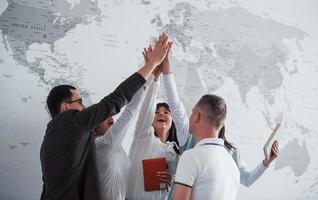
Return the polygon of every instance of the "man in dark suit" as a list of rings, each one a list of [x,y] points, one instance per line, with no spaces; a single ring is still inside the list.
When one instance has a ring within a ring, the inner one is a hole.
[[[95,157],[95,148],[92,130],[107,118],[118,113],[123,106],[128,103],[134,94],[146,81],[145,81],[155,68],[158,65],[163,61],[168,49],[168,38],[165,34],[161,34],[156,42],[154,49],[149,57],[149,62],[137,72],[132,75],[118,86],[112,93],[105,97],[98,103],[86,108],[83,104],[79,94],[75,87],[68,85],[60,85],[53,88],[50,92],[47,99],[47,104],[52,120],[48,123],[47,128],[41,148],[40,155],[43,177],[43,188],[41,200],[65,199],[66,200],[100,200],[99,181]]]

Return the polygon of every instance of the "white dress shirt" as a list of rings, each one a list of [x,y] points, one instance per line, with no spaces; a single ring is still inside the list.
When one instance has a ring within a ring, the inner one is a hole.
[[[99,172],[101,196],[103,200],[123,200],[126,198],[126,194],[128,186],[128,179],[130,167],[130,161],[127,155],[122,146],[123,140],[130,126],[133,119],[136,115],[141,104],[143,98],[146,92],[141,87],[126,106],[124,111],[118,119],[113,126],[110,127],[104,135],[99,137],[95,139],[96,151],[97,167]]]
[[[156,99],[160,84],[159,82],[152,81],[147,92],[145,99],[141,108],[137,122],[133,141],[129,155],[131,162],[131,168],[129,176],[129,186],[127,195],[127,199],[138,200],[147,199],[151,200],[166,199],[169,193],[166,190],[146,192],[144,190],[144,181],[142,165],[142,160],[145,159],[161,157],[165,157],[167,162],[169,171],[173,174],[175,174],[178,160],[178,156],[173,147],[177,145],[173,142],[162,143],[159,138],[154,135],[154,130],[152,126],[155,114],[156,104]],[[168,99],[167,101],[172,115],[172,118],[176,126],[179,144],[183,145],[186,141],[186,136],[181,135],[185,133],[188,134],[188,131],[180,130],[187,126],[188,121],[186,117],[186,113],[184,108],[176,94],[174,79],[173,82],[169,83],[165,82],[165,87]]]

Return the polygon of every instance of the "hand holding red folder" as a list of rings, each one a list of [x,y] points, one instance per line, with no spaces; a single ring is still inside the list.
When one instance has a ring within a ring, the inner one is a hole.
[[[173,180],[173,176],[169,170],[164,171],[158,172],[157,176],[159,177],[160,181],[169,185],[170,186],[172,184]]]
[[[159,177],[158,176],[158,172],[166,171],[167,170],[167,166],[166,161],[164,157],[160,157],[162,158],[158,158],[148,159],[142,160],[144,177],[144,185],[145,191],[165,190],[167,189],[167,184],[161,182]]]

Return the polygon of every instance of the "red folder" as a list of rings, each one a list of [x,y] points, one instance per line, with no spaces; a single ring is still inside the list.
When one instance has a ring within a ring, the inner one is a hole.
[[[163,157],[158,158],[148,159],[142,160],[143,167],[144,181],[144,187],[145,191],[165,190],[167,189],[167,187],[166,183],[164,183],[160,182],[158,175],[157,177],[157,172],[162,171],[166,171],[167,169],[166,159]]]

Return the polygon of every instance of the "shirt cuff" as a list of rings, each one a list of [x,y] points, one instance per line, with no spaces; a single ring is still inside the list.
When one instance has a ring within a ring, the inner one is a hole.
[[[183,179],[177,178],[176,178],[174,182],[176,184],[178,184],[186,186],[192,188],[193,187],[193,183],[191,181]]]
[[[177,184],[182,185],[187,187],[192,188],[192,186],[182,183],[178,182],[175,181],[174,184]]]
[[[264,165],[263,161],[262,160],[258,167],[259,171],[264,172],[269,166],[268,167]]]
[[[150,85],[150,83],[152,83],[155,77],[152,73],[147,79],[146,81],[146,85]]]

